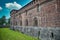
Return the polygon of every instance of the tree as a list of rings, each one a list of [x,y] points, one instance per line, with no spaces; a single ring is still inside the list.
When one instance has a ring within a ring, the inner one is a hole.
[[[0,19],[0,24],[1,22],[1,17]]]
[[[10,25],[10,18],[8,19],[6,19],[6,16],[2,16],[0,19],[0,26],[3,27],[4,26],[5,27],[9,27]]]
[[[10,18],[8,19],[6,19],[6,27],[10,27]]]
[[[0,25],[4,25],[6,22],[6,16],[2,16],[0,19]]]

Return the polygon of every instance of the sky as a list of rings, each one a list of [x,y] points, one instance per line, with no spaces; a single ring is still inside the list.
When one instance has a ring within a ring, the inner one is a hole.
[[[10,11],[14,9],[17,10],[18,10],[33,0],[0,0],[0,19],[2,16],[6,16],[7,19],[10,18]]]

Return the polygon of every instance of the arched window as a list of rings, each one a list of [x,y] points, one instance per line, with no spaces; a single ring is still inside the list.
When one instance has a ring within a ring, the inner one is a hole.
[[[40,12],[41,11],[41,7],[38,3],[37,5],[37,12]]]
[[[22,16],[20,15],[19,19],[20,17],[20,26],[22,26]]]
[[[34,26],[38,26],[38,22],[36,16],[34,19]]]
[[[20,26],[22,26],[22,21],[20,21]]]
[[[28,26],[28,20],[26,18],[26,26]]]

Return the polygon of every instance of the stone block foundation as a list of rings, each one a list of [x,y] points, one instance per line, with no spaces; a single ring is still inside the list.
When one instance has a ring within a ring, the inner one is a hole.
[[[18,30],[23,33],[31,36],[36,37],[42,40],[60,40],[60,27],[36,27],[28,26],[24,27],[16,26],[12,27],[11,25],[11,29],[16,30]]]

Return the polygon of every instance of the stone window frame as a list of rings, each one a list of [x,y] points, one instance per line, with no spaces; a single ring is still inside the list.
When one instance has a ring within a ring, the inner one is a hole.
[[[37,26],[38,26],[38,21],[37,17],[35,17],[33,18],[34,24],[32,25]]]
[[[26,23],[25,26],[28,26],[28,19],[26,19],[25,22]]]
[[[20,26],[22,26],[22,19],[20,22]]]
[[[40,4],[37,4],[37,12],[40,12],[41,11],[41,7]]]

